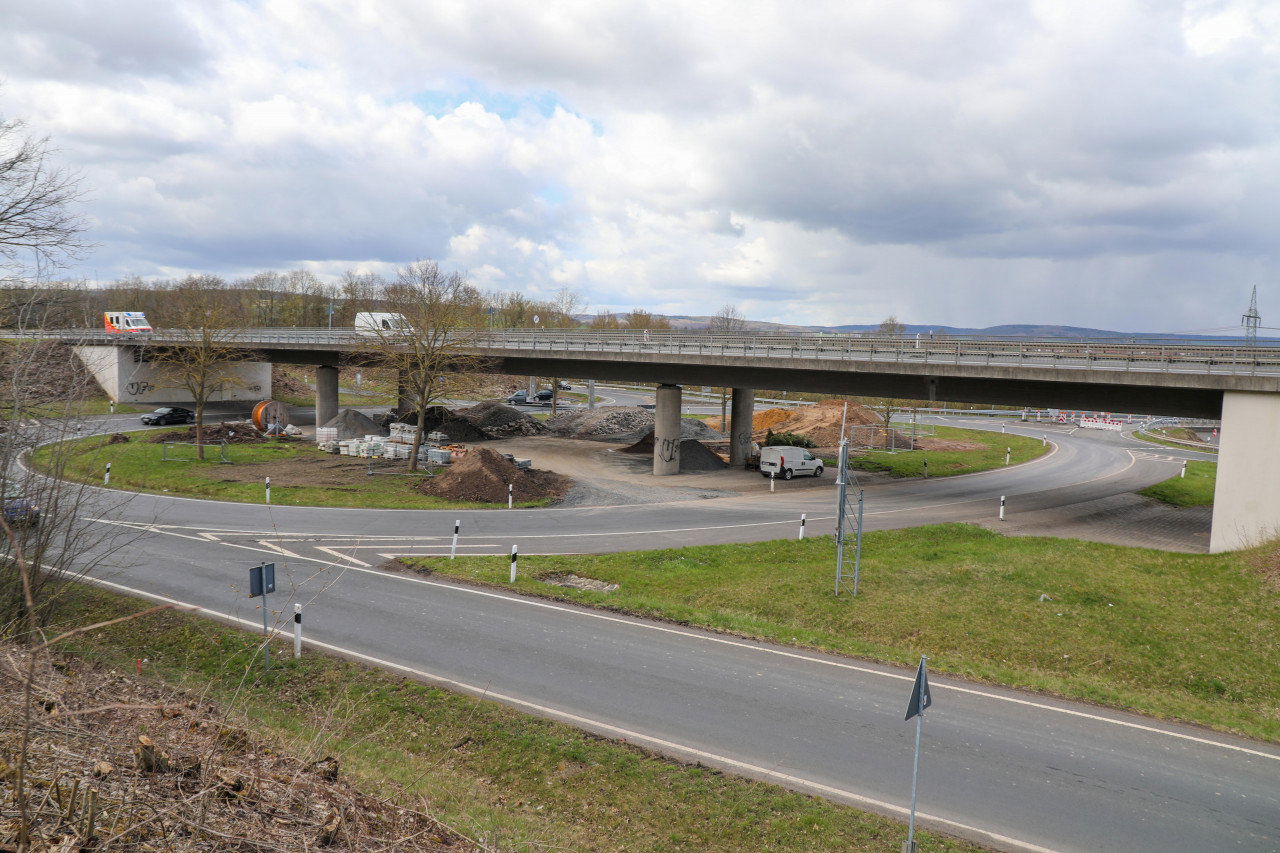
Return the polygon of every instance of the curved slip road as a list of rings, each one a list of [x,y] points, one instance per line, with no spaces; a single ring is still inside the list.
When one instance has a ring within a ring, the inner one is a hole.
[[[386,553],[440,553],[447,545],[454,517],[462,518],[464,553],[505,553],[516,540],[524,553],[605,551],[792,536],[801,511],[828,531],[832,488],[794,480],[795,488],[731,498],[615,508],[462,512],[370,511],[251,506],[140,496],[107,522],[143,530],[130,564],[98,579],[134,592],[199,605],[222,617],[259,625],[256,608],[242,595],[246,566],[274,558],[282,577],[275,607],[289,613],[293,600],[307,604],[307,639],[325,647],[676,755],[898,815],[909,801],[912,726],[902,721],[912,673],[475,588],[373,570]],[[920,803],[925,823],[1006,849],[1174,851],[1280,849],[1280,749],[1077,704],[935,678],[935,704],[926,722]],[[1147,485],[1177,471],[1161,454],[1129,453],[1122,439],[1056,435],[1057,452],[1043,461],[981,475],[878,485],[867,488],[869,528],[993,518],[998,495],[1008,494],[1010,512],[1061,506]]]

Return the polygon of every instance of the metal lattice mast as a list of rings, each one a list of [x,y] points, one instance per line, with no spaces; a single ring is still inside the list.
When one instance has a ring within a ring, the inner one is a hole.
[[[1261,317],[1257,308],[1257,288],[1255,284],[1252,290],[1250,304],[1248,310],[1242,317],[1242,323],[1244,327],[1246,343],[1249,345],[1256,345],[1258,330],[1260,325]]]

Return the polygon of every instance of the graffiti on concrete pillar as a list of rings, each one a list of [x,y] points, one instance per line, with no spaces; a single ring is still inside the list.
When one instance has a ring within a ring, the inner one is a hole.
[[[663,438],[658,446],[658,451],[659,459],[664,462],[672,462],[678,460],[679,450],[679,439]]]
[[[131,396],[141,396],[156,388],[152,383],[145,381],[135,381],[127,384],[125,389],[127,394]]]

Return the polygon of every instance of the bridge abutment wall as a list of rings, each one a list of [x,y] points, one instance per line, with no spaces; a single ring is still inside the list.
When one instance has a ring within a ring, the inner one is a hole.
[[[118,403],[158,404],[163,403],[193,403],[190,393],[178,386],[155,364],[147,359],[145,348],[129,346],[82,346],[73,347],[75,353],[110,399]],[[271,363],[246,361],[227,364],[223,370],[228,379],[210,396],[210,402],[227,401],[257,401],[270,399],[272,391]]]
[[[1210,539],[1210,553],[1248,548],[1280,535],[1280,393],[1270,394],[1228,391],[1223,394],[1222,422]]]

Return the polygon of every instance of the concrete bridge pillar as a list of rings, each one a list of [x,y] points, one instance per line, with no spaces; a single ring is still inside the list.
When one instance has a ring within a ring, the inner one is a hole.
[[[316,426],[322,426],[338,415],[339,381],[339,371],[337,367],[319,364],[316,368]]]
[[[1223,396],[1221,429],[1209,551],[1216,553],[1250,547],[1280,535],[1280,394],[1226,391]]]
[[[751,450],[754,409],[754,389],[734,388],[732,394],[730,430],[730,466],[736,468],[744,467]]]
[[[680,460],[682,389],[679,385],[662,384],[657,387],[656,395],[653,471],[654,476],[662,476],[679,474]]]

